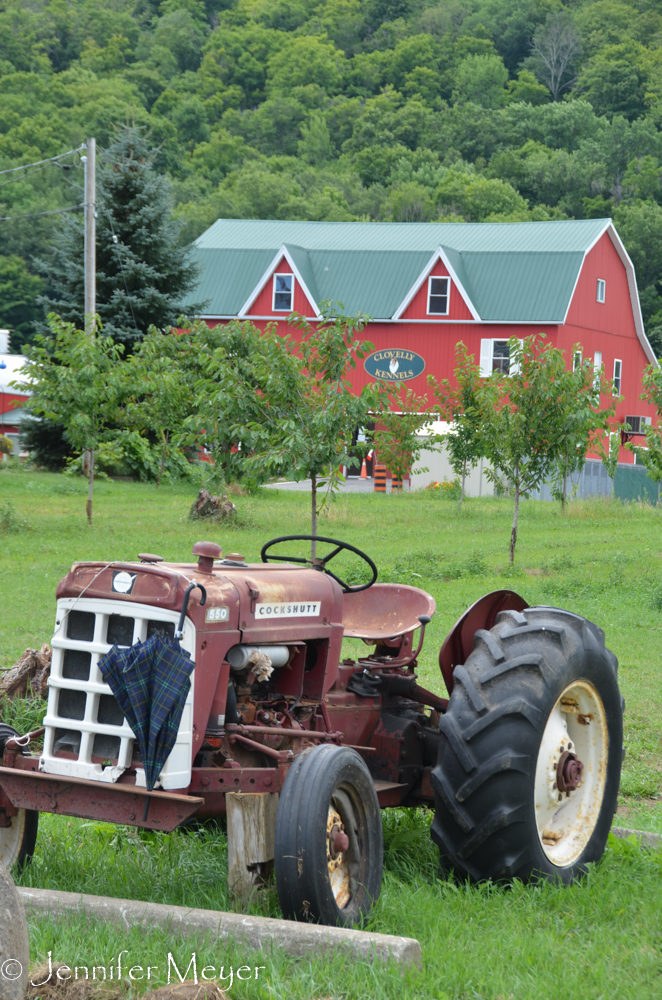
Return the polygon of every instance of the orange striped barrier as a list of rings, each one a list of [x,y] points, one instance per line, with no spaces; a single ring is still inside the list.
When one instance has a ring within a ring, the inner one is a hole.
[[[403,479],[394,475],[392,478],[392,491],[401,491],[403,488]]]
[[[374,465],[374,492],[386,492],[386,465]]]

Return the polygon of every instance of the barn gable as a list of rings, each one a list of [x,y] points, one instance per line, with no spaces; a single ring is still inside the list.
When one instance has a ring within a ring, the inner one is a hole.
[[[393,319],[410,320],[433,320],[441,322],[464,321],[476,321],[480,319],[479,315],[465,290],[456,270],[451,263],[450,256],[455,257],[459,270],[463,270],[460,255],[451,253],[450,255],[440,246],[393,315]],[[442,281],[433,281],[438,277]]]
[[[269,264],[238,313],[238,318],[267,317],[276,319],[296,312],[311,318],[320,316],[317,300],[314,274],[310,265],[306,251],[298,247],[290,247],[283,245]]]
[[[567,325],[622,335],[636,336],[648,362],[656,363],[655,355],[645,334],[634,269],[626,250],[610,220],[593,243],[586,249],[581,267],[563,322]]]
[[[589,328],[606,333],[625,332],[634,337],[636,333],[628,285],[626,269],[609,235],[606,231],[585,256],[565,318],[566,323]]]

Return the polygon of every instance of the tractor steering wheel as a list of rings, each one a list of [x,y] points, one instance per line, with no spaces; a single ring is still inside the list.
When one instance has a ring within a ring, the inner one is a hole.
[[[354,593],[362,591],[372,586],[377,579],[378,574],[377,567],[369,556],[357,548],[347,543],[328,537],[302,534],[281,536],[271,540],[262,547],[261,554],[262,562],[279,561],[294,563],[306,564],[332,577],[341,586],[343,593]],[[368,564],[372,572],[372,577],[368,583],[355,586],[350,586],[328,569],[326,564],[343,550],[348,550],[358,555],[362,560]],[[295,540],[324,542],[332,544],[337,547],[322,558],[309,559],[301,557],[282,556],[276,555],[268,556],[267,552],[274,545],[285,542]]]

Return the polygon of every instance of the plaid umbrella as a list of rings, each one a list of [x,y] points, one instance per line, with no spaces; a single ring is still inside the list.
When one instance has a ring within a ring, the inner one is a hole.
[[[162,768],[175,743],[184,706],[190,687],[190,674],[196,665],[176,640],[157,632],[143,644],[139,642],[128,648],[112,647],[106,655],[99,660],[99,667],[137,739],[142,757],[147,789],[152,791]]]

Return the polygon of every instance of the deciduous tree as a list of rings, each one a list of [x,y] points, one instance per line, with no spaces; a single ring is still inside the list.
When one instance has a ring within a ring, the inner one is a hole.
[[[510,339],[510,374],[496,372],[480,381],[476,395],[476,406],[480,420],[483,451],[491,466],[485,473],[498,488],[514,496],[514,509],[510,547],[510,562],[513,564],[517,539],[520,500],[533,490],[538,489],[551,472],[565,445],[564,430],[568,407],[566,365],[563,353],[549,344],[541,334],[521,340]]]
[[[92,524],[92,515],[95,449],[103,438],[107,424],[114,418],[119,399],[120,387],[117,370],[124,349],[109,337],[100,335],[98,328],[92,336],[53,314],[48,317],[51,339],[41,336],[37,336],[37,344],[27,347],[27,360],[22,370],[22,379],[11,384],[33,393],[29,405],[31,412],[57,422],[65,427],[67,438],[78,452],[88,451],[90,455],[88,483],[87,515],[88,523]]]
[[[205,380],[199,385],[197,426],[206,428],[220,422],[236,448],[236,461],[258,481],[282,475],[311,480],[311,534],[317,535],[317,516],[341,478],[341,466],[350,464],[362,446],[352,445],[355,429],[366,425],[374,412],[384,408],[387,391],[383,385],[367,386],[358,394],[352,393],[348,378],[349,372],[372,348],[371,343],[357,339],[365,323],[365,317],[346,318],[328,306],[324,317],[313,325],[298,314],[290,318],[298,336],[281,336],[271,327],[261,336],[256,330],[249,335],[259,341],[239,365],[223,348],[210,357]],[[320,504],[318,493],[321,485],[327,485],[327,494]],[[315,558],[316,545],[313,540],[310,557]]]
[[[554,14],[549,14],[545,23],[536,30],[533,40],[534,64],[538,78],[548,89],[553,100],[557,102],[564,90],[570,89],[576,81],[575,67],[581,55],[581,42],[579,34],[568,11],[562,11]]]
[[[554,464],[551,481],[553,495],[561,501],[562,510],[565,511],[568,477],[573,473],[581,471],[585,467],[587,453],[591,450],[601,451],[601,443],[604,433],[610,434],[616,405],[613,382],[605,377],[604,369],[595,372],[591,359],[582,359],[581,347],[578,343],[573,349],[573,366],[560,375],[557,382],[559,403],[566,408],[559,429],[559,453]],[[610,401],[602,408],[600,402],[604,395]]]
[[[453,381],[444,379],[438,380],[433,376],[428,376],[428,382],[434,393],[442,418],[450,422],[451,428],[443,438],[452,469],[461,480],[461,488],[458,506],[460,510],[465,494],[465,487],[467,475],[476,465],[483,454],[479,400],[479,392],[481,384],[479,370],[474,363],[473,357],[467,356],[465,345],[461,342],[456,345],[457,362]]]
[[[402,386],[399,392],[392,397],[389,410],[383,410],[377,417],[379,426],[371,435],[371,442],[375,449],[380,462],[388,467],[394,476],[402,481],[413,469],[414,464],[419,460],[423,451],[435,450],[438,446],[438,435],[420,434],[432,420],[427,397],[418,395],[406,386]]]

